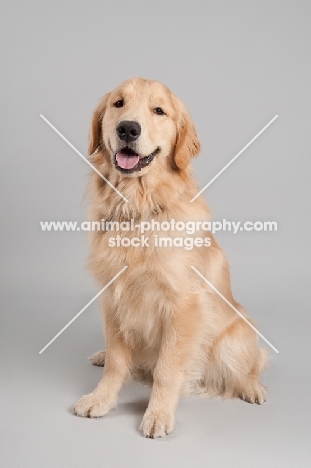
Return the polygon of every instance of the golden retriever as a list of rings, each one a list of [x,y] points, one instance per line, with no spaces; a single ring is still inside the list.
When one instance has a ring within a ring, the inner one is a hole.
[[[221,293],[224,297],[246,317],[246,313],[232,296],[227,261],[222,251],[210,233],[206,245],[206,232],[200,229],[189,237],[201,236],[202,242],[194,242],[193,248],[186,249],[182,242],[189,234],[172,229],[148,231],[148,245],[110,245],[112,235],[130,239],[141,237],[139,223],[154,220],[160,222],[204,222],[211,216],[202,196],[190,202],[198,192],[190,167],[190,160],[199,153],[200,146],[192,120],[181,101],[165,86],[155,81],[137,78],[125,81],[113,91],[103,96],[93,114],[89,140],[90,161],[103,176],[126,198],[127,202],[95,172],[91,173],[89,186],[90,200],[89,218],[93,221],[134,222],[134,230],[96,230],[91,232],[89,266],[102,288],[124,267],[128,267],[101,295],[101,304],[106,346],[106,350],[91,356],[92,364],[104,366],[103,377],[93,392],[82,397],[74,408],[75,414],[92,418],[106,415],[116,404],[118,393],[125,381],[131,377],[151,382],[152,388],[149,403],[140,426],[143,436],[151,438],[161,437],[173,431],[177,404],[181,394],[201,394],[237,397],[249,402],[260,404],[265,401],[266,389],[257,379],[267,360],[266,349],[259,349],[257,334],[197,274],[190,266],[196,267]],[[177,241],[161,247],[155,242],[162,236]]]

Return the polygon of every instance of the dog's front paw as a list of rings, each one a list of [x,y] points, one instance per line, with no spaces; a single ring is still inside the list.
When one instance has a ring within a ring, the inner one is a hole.
[[[164,411],[149,411],[147,410],[140,425],[140,429],[145,437],[149,438],[153,438],[162,437],[171,433],[174,429],[175,424],[174,419],[174,415],[171,414]]]
[[[106,402],[102,400],[99,396],[94,393],[89,393],[91,394],[84,395],[77,403],[74,407],[74,413],[79,416],[87,417],[92,418],[96,418],[101,417],[105,415],[110,411],[111,407],[108,406]]]

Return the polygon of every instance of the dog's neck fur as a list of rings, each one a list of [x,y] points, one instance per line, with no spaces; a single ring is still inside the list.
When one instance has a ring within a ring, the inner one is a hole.
[[[96,213],[91,216],[97,220],[104,218],[109,219],[127,220],[132,219],[137,220],[155,218],[160,214],[169,217],[172,209],[176,214],[176,206],[181,207],[184,202],[190,202],[191,198],[196,194],[198,189],[193,181],[190,167],[183,171],[171,169],[168,171],[163,171],[159,174],[160,168],[156,171],[150,171],[141,176],[129,177],[119,174],[107,160],[100,151],[93,158],[92,162],[97,169],[105,176],[120,193],[130,201],[126,203],[123,198],[110,187],[97,173],[93,172],[91,176],[90,186],[92,189],[90,196],[96,204]]]

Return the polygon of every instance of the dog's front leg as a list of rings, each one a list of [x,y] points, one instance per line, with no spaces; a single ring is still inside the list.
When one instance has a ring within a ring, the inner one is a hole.
[[[153,376],[153,385],[150,400],[146,411],[140,426],[140,429],[145,437],[152,438],[161,437],[166,435],[173,431],[175,424],[175,414],[184,378],[184,370],[191,356],[196,331],[194,326],[195,320],[190,325],[188,317],[190,312],[187,310],[187,317],[180,317],[178,324],[174,323],[169,327],[164,327],[165,330],[161,342],[161,347],[158,359]]]
[[[106,329],[106,350],[105,365],[102,378],[93,392],[82,397],[74,407],[74,413],[77,415],[91,418],[104,416],[116,405],[118,394],[123,384],[130,374],[131,353],[121,336],[118,334],[118,330],[111,324]]]

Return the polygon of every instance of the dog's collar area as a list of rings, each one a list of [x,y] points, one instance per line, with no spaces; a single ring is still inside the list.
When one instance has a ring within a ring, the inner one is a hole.
[[[125,146],[121,151],[114,154],[113,160],[114,164],[119,171],[125,174],[133,173],[139,171],[150,164],[153,160],[156,154],[160,152],[160,148],[158,146],[152,153],[145,157],[141,157],[131,149]]]

